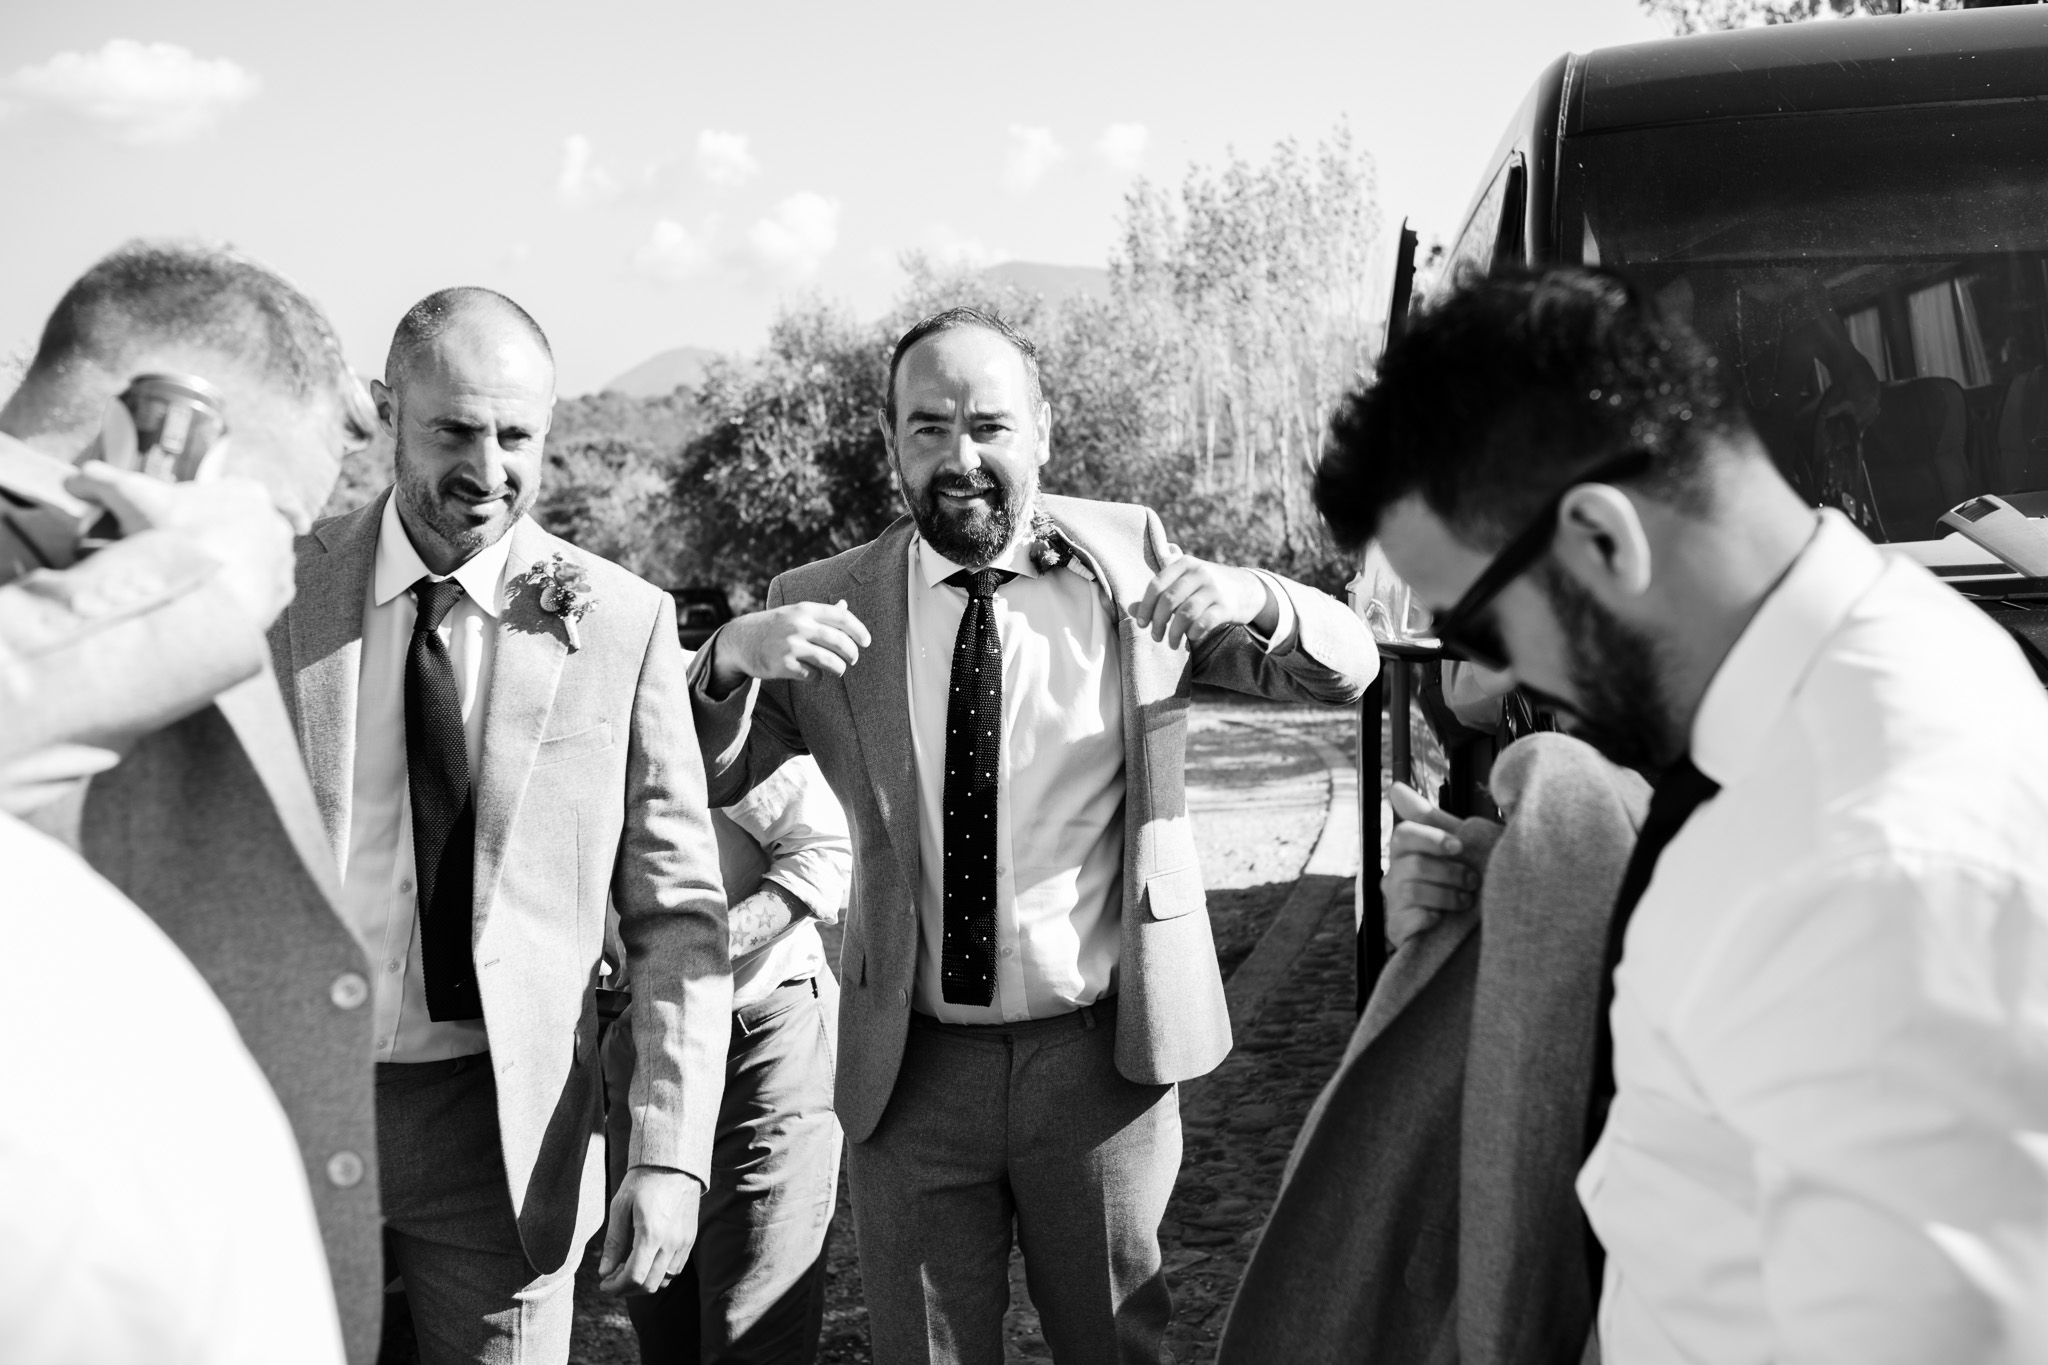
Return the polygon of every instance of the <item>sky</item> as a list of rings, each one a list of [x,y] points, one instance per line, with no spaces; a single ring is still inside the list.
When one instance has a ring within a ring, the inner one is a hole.
[[[1452,233],[1504,125],[1541,69],[1559,53],[1663,36],[1633,0],[1238,0],[1049,0],[1001,8],[968,0],[686,4],[665,0],[355,1],[345,7],[214,0],[195,6],[70,0],[65,4],[10,4],[0,23],[0,164],[10,188],[0,226],[0,358],[30,351],[50,306],[95,257],[136,234],[225,238],[277,267],[328,309],[357,368],[379,373],[393,325],[411,302],[446,284],[484,284],[519,299],[551,335],[564,394],[589,391],[667,347],[756,348],[782,305],[817,296],[877,315],[900,287],[906,249],[971,263],[1008,259],[1103,265],[1114,247],[1123,197],[1138,176],[1168,184],[1237,150],[1257,160],[1286,137],[1311,145],[1344,122],[1374,161],[1387,225],[1411,218],[1427,240]]]

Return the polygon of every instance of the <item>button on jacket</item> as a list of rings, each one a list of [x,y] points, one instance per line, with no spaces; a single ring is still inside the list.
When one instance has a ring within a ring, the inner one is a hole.
[[[1814,538],[1729,652],[1706,692],[1692,732],[1692,760],[1721,787],[1667,846],[1628,929],[1612,1013],[1618,1092],[1603,1135],[1580,1177],[1580,1195],[1609,1257],[1599,1318],[1603,1357],[1615,1365],[1771,1362],[1975,1362],[1995,1359],[1999,1330],[1990,1281],[2035,1282],[2028,1258],[2048,1239],[2048,1081],[2048,702],[2013,644],[1975,609],[1914,564],[1881,556],[1844,518],[1823,512]]]

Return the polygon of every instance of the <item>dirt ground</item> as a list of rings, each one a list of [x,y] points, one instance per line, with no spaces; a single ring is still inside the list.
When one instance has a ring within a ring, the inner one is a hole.
[[[1331,895],[1315,931],[1283,984],[1268,995],[1229,1059],[1215,1073],[1183,1088],[1184,1160],[1161,1236],[1175,1309],[1168,1342],[1182,1364],[1212,1361],[1229,1302],[1276,1191],[1281,1170],[1303,1116],[1340,1056],[1354,1017],[1352,901],[1347,890]],[[1203,697],[1191,714],[1188,789],[1218,952],[1226,978],[1246,960],[1290,893],[1322,829],[1330,789],[1326,768],[1309,735],[1349,756],[1355,743],[1354,712]],[[831,1365],[863,1365],[871,1359],[844,1179],[828,1245],[828,1297],[821,1359]],[[571,1358],[578,1365],[628,1365],[639,1357],[624,1309],[594,1291],[595,1250],[578,1280],[576,1333]],[[1012,1309],[1006,1320],[1006,1355],[1011,1362],[1051,1359],[1023,1281],[1021,1258],[1012,1257]]]

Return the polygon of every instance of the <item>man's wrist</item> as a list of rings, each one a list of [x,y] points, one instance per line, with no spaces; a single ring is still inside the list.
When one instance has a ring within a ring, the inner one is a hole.
[[[705,670],[703,676],[703,690],[714,700],[723,700],[746,681],[749,675],[733,661],[731,643],[728,637],[732,623],[728,622],[719,627],[704,645]]]
[[[1272,641],[1281,624],[1281,608],[1273,585],[1265,575],[1247,568],[1239,570],[1250,579],[1257,593],[1260,604],[1257,610],[1247,624],[1250,629],[1268,641]]]

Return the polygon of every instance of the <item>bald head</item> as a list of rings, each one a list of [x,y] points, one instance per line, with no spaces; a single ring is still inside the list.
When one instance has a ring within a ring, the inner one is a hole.
[[[394,390],[403,390],[407,376],[423,363],[431,363],[442,341],[453,333],[453,343],[471,346],[494,345],[520,337],[536,349],[552,374],[552,349],[541,327],[523,307],[502,293],[476,286],[459,286],[436,291],[413,305],[399,321],[387,357],[384,382]]]
[[[398,513],[416,549],[431,570],[444,575],[509,532],[537,497],[554,397],[554,367],[545,337],[530,315],[506,297],[481,288],[443,290],[414,306],[399,324],[387,361],[385,381],[373,386],[380,422],[393,437]]]

